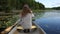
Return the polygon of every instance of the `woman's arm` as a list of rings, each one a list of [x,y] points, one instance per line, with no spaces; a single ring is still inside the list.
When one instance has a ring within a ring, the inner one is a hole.
[[[34,16],[34,15],[32,11],[31,12],[33,18]]]
[[[32,12],[32,17],[34,17],[34,14]]]

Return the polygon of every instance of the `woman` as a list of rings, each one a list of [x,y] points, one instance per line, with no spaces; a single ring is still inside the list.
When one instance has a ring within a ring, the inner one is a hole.
[[[34,17],[34,16],[31,10],[27,4],[26,3],[23,7],[21,14],[20,12],[20,17],[22,21],[21,24],[21,25],[24,29],[24,32],[29,32],[32,26],[32,17]]]

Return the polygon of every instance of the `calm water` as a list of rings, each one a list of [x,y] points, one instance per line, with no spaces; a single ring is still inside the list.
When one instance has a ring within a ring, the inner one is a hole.
[[[42,14],[44,15],[39,18],[35,20],[36,23],[44,29],[47,34],[60,34],[60,10],[46,10],[45,13]]]

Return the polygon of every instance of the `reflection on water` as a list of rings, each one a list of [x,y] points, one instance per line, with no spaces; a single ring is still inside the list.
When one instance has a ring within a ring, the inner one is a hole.
[[[45,17],[60,17],[60,13],[54,12],[47,12],[42,16]]]
[[[59,10],[56,10],[52,11],[52,10],[48,12],[45,12],[43,16],[38,19],[35,20],[35,22],[45,30],[47,34],[60,34],[60,14]]]
[[[40,11],[39,11],[35,13],[35,16],[38,16],[34,18],[37,19],[43,16],[45,12],[44,10]]]

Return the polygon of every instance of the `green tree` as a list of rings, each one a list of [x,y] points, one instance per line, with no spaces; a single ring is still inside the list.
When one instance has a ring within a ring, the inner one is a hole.
[[[0,3],[1,3],[0,5],[1,5],[5,8],[2,9],[6,9],[6,6],[10,8],[11,9],[22,9],[22,8],[25,3],[28,4],[31,9],[45,9],[45,6],[41,3],[34,1],[36,0],[1,0]],[[4,3],[4,1],[5,1],[5,2]],[[1,7],[2,6],[0,6],[0,7]],[[8,10],[8,9],[7,8],[7,10]],[[2,3],[1,2],[2,1]]]

